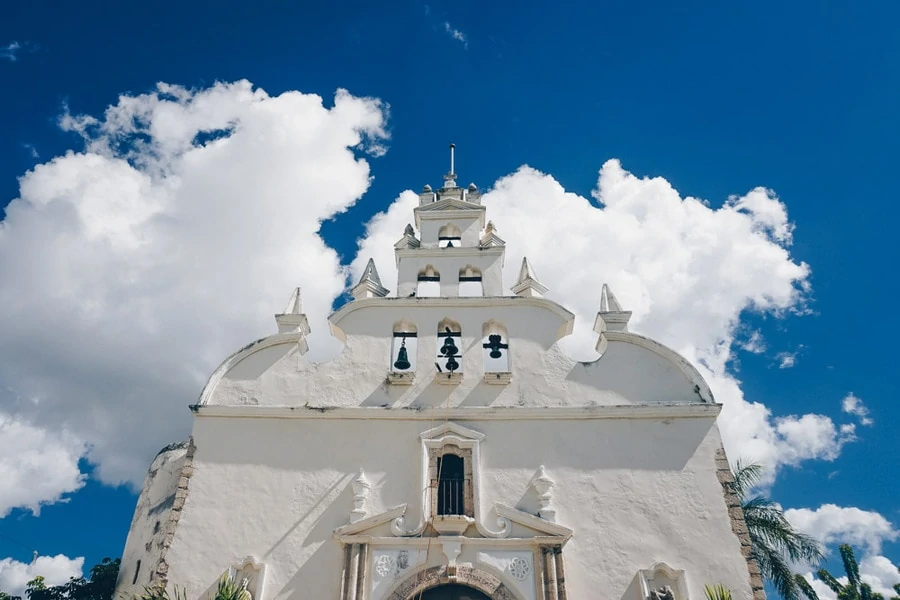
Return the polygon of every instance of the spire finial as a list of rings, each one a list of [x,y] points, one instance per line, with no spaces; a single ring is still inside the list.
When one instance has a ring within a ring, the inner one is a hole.
[[[608,284],[604,283],[601,290],[600,312],[623,312],[623,310]]]
[[[388,291],[382,284],[373,259],[370,258],[368,261],[358,284],[350,290],[351,295],[357,300],[376,297],[387,297]]]
[[[450,152],[450,170],[444,177],[444,188],[456,188],[455,159],[455,144],[451,143],[449,146]]]
[[[518,280],[512,287],[511,290],[515,295],[526,297],[541,297],[547,292],[547,288],[539,282],[531,266],[526,257],[523,258]]]
[[[594,331],[601,334],[601,338],[598,342],[598,352],[602,352],[601,348],[605,343],[604,339],[602,334],[606,331],[618,331],[627,332],[627,325],[632,314],[631,311],[625,311],[608,284],[604,283],[601,290],[600,306],[597,317],[595,320]]]
[[[450,174],[455,174],[455,144],[451,143],[449,147],[450,149]]]

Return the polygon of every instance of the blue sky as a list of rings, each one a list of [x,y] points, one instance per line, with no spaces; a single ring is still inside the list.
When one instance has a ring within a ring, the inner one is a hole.
[[[548,3],[341,2],[331,6],[300,3],[149,3],[137,4],[8,3],[0,12],[0,207],[22,196],[18,179],[35,166],[86,148],[81,137],[58,126],[63,113],[98,117],[123,94],[147,94],[161,81],[196,91],[244,79],[273,97],[292,90],[322,96],[327,109],[340,87],[354,96],[381,99],[387,134],[385,155],[365,155],[372,178],[358,202],[345,202],[346,213],[325,217],[320,236],[350,266],[371,217],[391,205],[403,190],[437,183],[446,166],[446,143],[456,142],[460,177],[486,188],[526,164],[550,176],[568,191],[590,199],[601,165],[614,158],[635,177],[663,177],[680,195],[705,199],[713,210],[760,185],[775,191],[794,227],[791,244],[781,242],[793,263],[810,266],[803,300],[787,300],[762,312],[739,306],[727,371],[747,400],[766,404],[773,418],[815,413],[854,427],[853,440],[782,464],[770,492],[785,507],[817,511],[824,505],[865,510],[864,516],[841,511],[831,532],[809,513],[796,517],[836,542],[852,534],[871,542],[866,553],[900,563],[896,525],[886,527],[871,514],[897,525],[898,446],[893,425],[900,415],[892,342],[900,333],[889,294],[898,214],[893,175],[900,156],[897,146],[900,50],[895,30],[900,8],[896,3],[580,3],[562,7]],[[10,500],[11,512],[0,521],[0,556],[27,562],[33,553],[85,558],[85,566],[121,553],[136,498],[132,489],[94,472],[100,458],[78,457],[88,482],[35,514]],[[51,437],[69,431],[66,419],[21,406],[25,389],[12,369],[0,370],[0,409],[7,420],[34,425]],[[240,338],[212,346],[213,364],[257,331],[249,323]],[[852,393],[868,410],[872,424],[841,410],[841,401]],[[14,255],[21,245],[0,244],[1,263],[29,266],[30,254]],[[173,440],[190,427],[185,407],[168,415]],[[167,409],[192,403],[201,384],[192,381]],[[766,350],[754,353],[741,348],[753,330],[765,341]],[[67,368],[46,359],[34,378],[51,368],[65,385]],[[697,305],[685,301],[674,314],[696,317]],[[267,319],[280,305],[249,303]],[[599,289],[605,273],[586,273],[587,283]],[[48,244],[68,233],[47,225]],[[558,256],[569,251],[562,242],[545,250]],[[4,461],[15,447],[0,437]],[[87,347],[103,343],[86,336],[74,342]],[[255,198],[248,195],[243,206],[252,216]],[[277,303],[296,283],[285,281]],[[168,433],[161,424],[153,439]]]

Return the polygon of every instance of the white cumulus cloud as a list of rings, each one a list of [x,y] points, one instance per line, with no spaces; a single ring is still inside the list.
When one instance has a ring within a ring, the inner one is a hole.
[[[835,459],[842,445],[854,438],[852,430],[841,429],[827,416],[819,414],[776,416],[763,403],[744,398],[739,382],[727,366],[738,346],[759,352],[763,344],[761,336],[746,338],[741,329],[741,314],[749,310],[779,315],[804,311],[810,267],[791,258],[790,245],[794,229],[783,204],[771,190],[755,188],[743,196],[729,198],[721,208],[713,208],[705,201],[680,195],[664,178],[641,178],[625,170],[616,159],[603,164],[593,195],[600,206],[563,188],[553,177],[526,166],[496,182],[482,200],[501,237],[507,242],[505,285],[514,283],[522,257],[526,254],[542,282],[550,288],[548,296],[564,304],[577,315],[575,334],[562,342],[571,355],[586,360],[594,358],[591,324],[598,308],[601,284],[608,282],[625,308],[634,312],[629,328],[653,337],[676,349],[700,368],[723,407],[720,423],[730,457],[756,460],[767,466],[770,479],[779,467],[811,459]],[[373,218],[350,270],[358,278],[369,256],[374,257],[386,286],[395,290],[396,282],[392,244],[401,237],[404,226],[411,221],[416,195],[404,192],[387,210]]]
[[[900,534],[887,519],[877,512],[863,510],[856,507],[843,507],[832,504],[825,504],[816,509],[802,508],[785,510],[784,515],[794,527],[811,535],[826,545],[844,543],[863,549],[872,554],[880,553],[882,542],[897,540]]]
[[[340,346],[329,337],[325,319],[346,281],[338,256],[318,237],[320,222],[346,210],[367,190],[372,172],[362,153],[384,153],[386,107],[377,100],[355,97],[340,89],[332,101],[294,91],[272,96],[244,80],[196,90],[161,84],[152,93],[121,97],[99,117],[65,114],[60,125],[85,137],[85,147],[39,165],[21,177],[19,196],[9,204],[0,228],[0,386],[0,410],[48,435],[65,433],[84,447],[102,482],[141,482],[149,460],[160,447],[189,433],[189,403],[194,402],[209,373],[232,351],[275,330],[272,314],[283,308],[294,286],[301,285],[314,331],[311,342],[322,357]],[[77,486],[71,467],[78,446],[66,446],[70,457],[49,442],[38,464],[57,461],[60,470],[44,492],[11,497],[5,504],[33,507]],[[5,461],[13,477],[27,477],[29,466]],[[11,430],[0,430],[0,448],[12,447]]]
[[[82,576],[84,558],[80,557],[72,559],[60,554],[55,556],[38,556],[30,563],[25,563],[9,558],[0,559],[0,590],[14,596],[24,596],[26,584],[38,575],[44,577],[46,586],[54,586],[66,583],[71,578],[77,578]]]
[[[78,460],[85,450],[84,446],[65,431],[52,433],[0,412],[0,482],[0,518],[5,517],[12,508],[21,507],[38,514],[42,505],[58,501],[66,494],[80,489],[85,481],[79,469]]]
[[[850,393],[842,399],[842,411],[855,416],[859,418],[861,424],[868,426],[874,424],[874,420],[869,415],[869,410],[860,398],[851,393]]]

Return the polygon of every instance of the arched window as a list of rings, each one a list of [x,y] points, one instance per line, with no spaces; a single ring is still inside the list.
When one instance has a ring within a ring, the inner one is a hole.
[[[436,363],[441,373],[461,373],[463,367],[461,328],[458,323],[445,318],[438,324],[437,339],[437,348]]]
[[[438,297],[441,295],[440,286],[440,273],[434,269],[432,265],[428,265],[420,271],[418,275],[418,280],[416,292],[416,297]]]
[[[438,234],[438,246],[442,248],[449,247],[461,247],[461,233],[459,227],[452,223],[448,223],[440,228]]]
[[[482,274],[480,270],[468,265],[460,270],[459,275],[459,296],[464,297],[483,296]]]
[[[485,373],[510,373],[509,343],[508,336],[506,329],[500,324],[494,321],[489,321],[483,325],[483,361]]]
[[[417,345],[417,329],[415,325],[405,320],[397,323],[393,329],[393,335],[390,370],[397,373],[404,372],[414,373],[416,369]]]
[[[436,464],[437,472],[436,485],[437,499],[437,505],[436,509],[437,515],[462,515],[466,514],[465,502],[467,481],[465,475],[464,459],[460,456],[452,453],[445,453],[437,458]]]

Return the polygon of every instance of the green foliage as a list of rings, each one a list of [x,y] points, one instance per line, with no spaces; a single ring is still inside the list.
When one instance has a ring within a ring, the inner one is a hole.
[[[720,583],[715,585],[716,586],[705,585],[705,592],[707,600],[732,600],[732,594],[731,590]]]
[[[174,596],[171,598],[165,586],[155,585],[156,586],[144,587],[144,594],[137,596],[137,600],[187,600],[186,590],[183,587],[180,591],[177,586],[172,587]]]
[[[25,596],[27,600],[111,600],[119,570],[120,560],[104,558],[102,562],[91,569],[89,580],[82,577],[70,579],[67,583],[56,586],[47,587],[44,577],[37,576],[26,584]],[[0,600],[23,600],[19,597],[11,596],[4,592],[0,592]]]
[[[834,592],[839,600],[885,600],[883,595],[872,590],[870,585],[862,582],[859,573],[859,567],[851,545],[843,544],[839,548],[844,568],[847,578],[847,583],[843,584],[824,568],[817,572],[818,578]],[[805,579],[798,575],[794,578],[805,595],[810,600],[819,600],[818,596]],[[900,600],[900,583],[894,586],[895,594],[890,600]]]
[[[238,596],[240,589],[231,576],[226,573],[219,581],[217,589],[213,600],[238,600]]]
[[[750,498],[751,492],[760,479],[763,469],[760,464],[744,464],[739,461],[736,466],[732,488],[740,499],[751,542],[751,551],[764,578],[772,584],[784,600],[800,600],[803,590],[791,568],[791,563],[805,562],[818,565],[823,555],[822,547],[814,538],[794,529],[784,516],[782,509],[772,500],[757,495]]]

